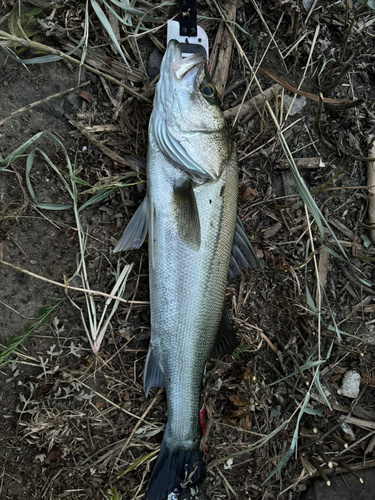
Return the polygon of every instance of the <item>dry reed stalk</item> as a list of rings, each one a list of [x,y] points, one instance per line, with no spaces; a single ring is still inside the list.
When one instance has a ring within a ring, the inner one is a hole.
[[[368,211],[369,217],[369,221],[372,227],[370,231],[371,239],[375,241],[375,161],[367,161],[367,180],[369,203],[369,207]],[[372,134],[368,137],[369,155],[370,159],[375,157],[375,135]]]

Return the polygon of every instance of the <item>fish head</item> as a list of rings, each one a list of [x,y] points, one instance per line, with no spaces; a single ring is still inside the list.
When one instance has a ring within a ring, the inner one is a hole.
[[[176,167],[184,170],[197,179],[217,179],[227,164],[232,155],[234,150],[227,125],[219,104],[217,93],[208,72],[206,60],[202,54],[196,54],[183,59],[178,41],[170,40],[161,66],[160,77],[156,90],[153,110],[150,121],[150,135],[166,158],[174,163]]]

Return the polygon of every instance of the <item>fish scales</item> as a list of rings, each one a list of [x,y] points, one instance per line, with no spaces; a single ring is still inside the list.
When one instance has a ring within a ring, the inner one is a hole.
[[[168,402],[168,422],[171,439],[185,441],[197,436],[199,413],[199,398],[203,369],[214,343],[222,312],[230,257],[236,220],[238,181],[237,163],[234,156],[218,181],[201,185],[194,190],[201,224],[201,243],[198,251],[180,238],[176,227],[171,220],[173,193],[175,167],[170,165],[151,142],[149,152],[148,187],[155,213],[155,239],[151,243],[154,263],[150,268],[150,292],[152,335],[151,343],[153,351],[164,370]]]
[[[192,487],[199,487],[205,478],[205,468],[200,442],[199,408],[202,379],[205,363],[215,347],[220,355],[233,350],[236,340],[223,312],[229,265],[231,277],[238,274],[243,267],[258,267],[258,262],[241,223],[237,217],[238,169],[235,150],[202,54],[182,59],[179,43],[171,39],[163,59],[149,126],[149,140],[147,164],[147,195],[129,223],[114,251],[139,248],[148,232],[150,305],[151,311],[151,338],[144,373],[144,384],[146,395],[151,387],[166,386],[168,419],[160,452],[150,478],[145,500],[164,500],[175,488],[182,493]]]

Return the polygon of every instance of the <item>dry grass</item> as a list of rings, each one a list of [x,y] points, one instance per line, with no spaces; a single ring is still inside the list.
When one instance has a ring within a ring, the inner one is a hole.
[[[208,474],[206,490],[207,498],[275,498],[298,497],[309,477],[320,474],[328,481],[331,473],[349,469],[358,472],[364,461],[361,442],[371,454],[373,402],[369,388],[373,386],[374,305],[372,220],[366,221],[368,195],[374,187],[364,181],[367,145],[363,139],[373,118],[369,103],[359,106],[366,92],[354,87],[355,72],[346,65],[345,54],[332,34],[331,15],[341,27],[345,43],[354,46],[373,34],[371,11],[347,13],[336,8],[313,5],[322,22],[317,25],[313,13],[300,12],[294,2],[277,3],[272,11],[252,0],[252,6],[237,4],[237,16],[217,0],[200,8],[202,26],[218,48],[224,39],[235,47],[230,58],[224,47],[222,65],[215,77],[222,90],[225,113],[232,122],[240,163],[240,215],[267,270],[263,272],[246,273],[228,284],[227,303],[242,344],[232,357],[208,363],[204,391],[207,413],[205,442]],[[68,219],[72,239],[78,240],[75,270],[62,282],[43,277],[47,284],[64,288],[67,295],[59,316],[73,310],[76,330],[71,338],[55,321],[36,332],[46,338],[45,354],[28,356],[19,344],[2,376],[22,385],[17,411],[17,427],[5,457],[4,470],[14,470],[13,454],[18,445],[28,446],[41,472],[36,489],[54,499],[65,493],[74,497],[140,499],[156,456],[165,422],[165,400],[161,389],[145,400],[141,383],[149,333],[146,252],[130,252],[125,261],[117,261],[110,251],[142,195],[145,179],[142,160],[146,155],[148,118],[155,86],[145,74],[152,47],[165,48],[165,21],[176,12],[166,2],[162,7],[142,1],[132,10],[111,5],[117,15],[93,1],[84,9],[66,6],[45,17],[40,29],[45,35],[43,43],[29,36],[0,31],[0,42],[9,56],[35,63],[35,55],[16,52],[20,47],[40,50],[39,61],[53,65],[51,57],[64,59],[100,77],[100,83],[84,87],[74,116],[76,147],[68,149],[58,137],[46,154],[41,146],[35,159],[61,180],[60,205],[71,203]],[[63,223],[53,220],[55,207],[39,202],[38,173],[34,173],[30,137],[23,137],[23,144],[0,163],[0,176],[14,176],[23,195],[20,202],[0,208],[2,225],[19,219],[39,209],[50,225]],[[354,365],[362,375],[362,391],[353,402],[337,394],[344,373]],[[87,221],[99,206],[108,216],[107,246]],[[325,165],[310,172],[298,169],[296,158],[322,158]],[[43,276],[1,256],[1,262],[38,280]],[[298,115],[292,115],[297,95],[311,99]],[[0,120],[0,127],[32,109],[29,105]],[[32,365],[35,377],[26,382],[18,367]],[[77,160],[83,144],[93,150],[90,161]],[[326,107],[350,102],[358,105],[346,112]],[[80,41],[71,55],[72,40],[67,37],[66,27]],[[89,354],[86,333],[97,356]],[[368,63],[363,49],[360,64]],[[326,90],[332,81],[338,82],[331,91]],[[278,84],[270,86],[269,74]]]

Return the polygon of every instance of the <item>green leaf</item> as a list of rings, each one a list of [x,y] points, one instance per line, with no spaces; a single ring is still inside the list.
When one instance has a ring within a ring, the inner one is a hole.
[[[360,339],[356,335],[350,334],[337,328],[336,326],[328,326],[328,330],[332,331],[337,333],[337,332],[341,335],[348,336],[356,339]],[[341,339],[341,337],[338,338]]]
[[[68,192],[72,197],[72,193],[67,183],[62,175],[55,165],[51,161],[45,152],[37,148],[31,151],[27,158],[25,175],[26,179],[26,183],[31,197],[36,206],[42,209],[51,210],[64,210],[71,209],[73,205],[42,204],[38,202],[36,197],[35,192],[31,184],[30,177],[30,173],[34,162],[36,151],[39,151],[41,155],[59,176]]]
[[[4,365],[9,357],[14,351],[17,347],[21,345],[28,336],[37,328],[47,320],[49,316],[58,306],[61,303],[62,299],[59,299],[59,302],[52,306],[48,307],[43,307],[39,312],[39,316],[35,322],[31,325],[27,327],[23,333],[9,340],[5,349],[0,352],[0,366]]]
[[[300,366],[300,370],[302,371],[313,368],[313,367],[318,366],[324,362],[323,360],[318,360],[320,361],[307,361],[304,365]],[[270,387],[277,384],[296,375],[300,375],[300,371],[296,370],[291,373],[285,377],[269,384],[268,383],[268,387]]]
[[[150,458],[155,455],[160,451],[158,450],[156,450],[146,455],[141,457],[132,464],[128,466],[126,470],[121,473],[117,478],[118,479],[119,479],[126,474],[132,470],[135,469],[144,462]]]
[[[122,500],[122,496],[121,492],[117,491],[118,490],[114,487],[112,487],[111,490],[111,492],[108,498],[108,500]]]
[[[245,345],[241,345],[234,349],[232,355],[234,359],[237,359],[240,354],[246,351],[255,349],[254,348],[254,347],[247,344],[243,344]]]
[[[115,0],[111,0],[111,2],[115,5],[119,7],[126,12],[137,16],[138,17],[143,17],[143,20],[149,22],[157,23],[162,24],[160,23],[166,22],[159,19],[157,19],[149,15],[141,10],[130,7],[128,3],[124,1]],[[164,2],[164,5],[174,5],[177,3],[175,2]],[[161,8],[161,5],[156,6]]]
[[[315,305],[314,301],[307,286],[306,287],[306,294],[307,302],[312,312],[314,312],[314,314],[318,314],[318,312]]]
[[[0,45],[0,49],[6,53],[8,57],[17,62],[25,65],[30,64],[39,64],[55,62],[64,58],[58,55],[48,55],[42,56],[26,59],[22,59],[18,57],[4,47]],[[84,42],[84,38],[82,38],[78,45],[71,50],[64,55],[69,56],[73,54],[81,47]],[[18,52],[19,54],[23,52],[23,50],[28,50],[25,48]]]
[[[103,192],[98,193],[91,198],[87,201],[79,208],[79,212],[80,212],[89,206],[93,204],[103,200],[109,196],[116,188],[112,188],[108,189]]]
[[[366,234],[363,234],[360,236],[366,249],[370,248],[372,244],[371,241]]]
[[[308,414],[315,416],[317,415],[321,416],[323,414],[327,407],[325,406],[323,406],[319,408],[314,408],[306,407],[304,411],[307,415]]]
[[[23,144],[17,148],[4,159],[0,160],[0,164],[5,166],[7,167],[12,164],[15,160],[22,156],[23,152],[31,146],[38,140],[40,136],[44,134],[46,132],[39,132]]]
[[[332,409],[332,408],[322,387],[320,381],[320,373],[321,372],[317,371],[315,377],[315,384],[317,388],[319,393],[321,396],[323,400],[329,408],[331,411]]]
[[[94,187],[93,186],[89,184],[89,183],[78,177],[74,176],[69,176],[69,179],[73,180],[75,183],[80,184],[86,186],[90,188]]]
[[[31,37],[40,31],[40,25],[35,15],[39,14],[43,9],[43,8],[36,9],[35,7],[31,6],[28,7],[22,4],[21,5],[21,15],[19,11],[20,9],[19,3],[16,2],[9,16],[8,20],[8,24],[9,30],[11,34],[20,38]]]
[[[292,442],[290,448],[283,458],[276,467],[266,479],[262,484],[262,486],[279,470],[286,464],[289,459],[297,449],[298,438],[299,426],[302,415],[305,413],[306,406],[310,399],[310,393],[307,393],[305,397],[304,401],[300,409],[296,424],[295,430],[293,436]]]
[[[367,3],[367,7],[371,10],[375,11],[375,1],[373,0],[368,0]],[[362,6],[364,4],[366,0],[359,0],[359,2]]]
[[[130,70],[130,67],[117,40],[116,36],[105,14],[99,5],[96,0],[91,0],[91,3],[96,14],[98,18],[107,32],[116,48],[127,66]]]

